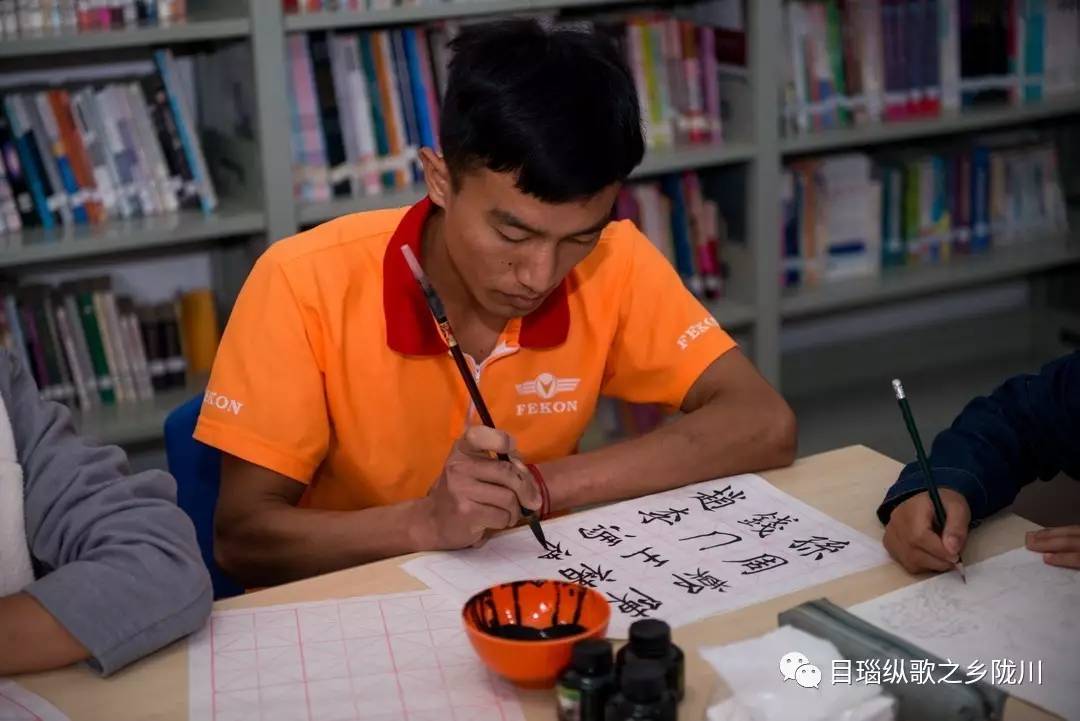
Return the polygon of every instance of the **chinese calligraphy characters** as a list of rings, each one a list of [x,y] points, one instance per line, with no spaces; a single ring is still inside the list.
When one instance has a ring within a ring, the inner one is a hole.
[[[644,563],[651,563],[658,568],[668,563],[668,559],[662,559],[658,554],[650,553],[652,546],[647,546],[631,554],[621,556],[621,558],[628,559],[642,554]]]
[[[822,536],[815,535],[805,540],[796,540],[788,546],[789,549],[797,551],[801,557],[807,557],[814,556],[814,560],[819,561],[823,558],[826,553],[834,554],[850,545],[850,541],[834,541]]]
[[[670,508],[666,511],[649,511],[651,512],[637,511],[641,517],[641,523],[646,524],[658,520],[670,526],[682,520],[682,516],[688,514],[689,510],[685,508],[682,509]]]
[[[584,538],[590,540],[598,540],[606,544],[610,547],[616,546],[626,538],[634,538],[634,535],[623,533],[620,527],[615,525],[607,526],[603,524],[599,524],[592,529],[580,528],[578,530],[580,535]]]
[[[630,587],[628,592],[618,596],[608,591],[609,602],[617,604],[617,608],[619,612],[635,618],[645,617],[650,612],[654,612],[662,606],[662,602],[640,591],[634,587]]]
[[[715,590],[722,593],[729,589],[729,584],[725,581],[719,579],[708,572],[698,568],[695,573],[671,574],[676,579],[675,586],[686,590],[688,594],[694,595],[706,589]]]
[[[732,491],[730,484],[724,488],[716,491],[710,492],[700,491],[694,494],[693,498],[701,504],[703,511],[711,512],[734,504],[738,500],[746,499],[745,491]]]
[[[604,570],[598,563],[594,567],[584,563],[580,563],[578,568],[571,567],[558,570],[561,576],[580,585],[592,588],[596,587],[597,582],[605,582],[618,580],[612,577],[613,570]]]
[[[701,547],[697,550],[703,551],[732,544],[741,540],[741,537],[735,534],[717,531],[700,534],[679,539],[677,540],[684,541],[702,538],[718,537],[722,539],[715,543]]]
[[[547,552],[537,557],[538,559],[547,560],[561,560],[572,555],[569,549],[563,549],[560,543],[549,543],[547,547]]]
[[[758,537],[763,539],[777,531],[783,530],[786,526],[798,521],[798,518],[794,518],[789,515],[779,516],[777,512],[763,513],[756,514],[750,518],[738,521],[739,524],[747,526],[752,530],[758,534]]]
[[[746,559],[725,561],[727,563],[737,563],[742,564],[744,569],[740,575],[752,575],[773,569],[787,564],[788,560],[770,553],[765,553],[758,556]]]

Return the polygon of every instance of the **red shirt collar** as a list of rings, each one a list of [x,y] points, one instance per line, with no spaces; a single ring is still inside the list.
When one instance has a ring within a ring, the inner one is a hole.
[[[408,355],[434,355],[445,353],[448,349],[429,310],[423,293],[411,272],[400,250],[400,245],[408,245],[419,259],[421,255],[421,241],[424,224],[434,206],[426,196],[407,211],[395,231],[384,254],[383,265],[384,282],[383,289],[384,310],[387,333],[387,345],[396,352]],[[569,329],[569,307],[567,298],[565,278],[537,309],[522,319],[518,342],[524,348],[545,348],[560,345],[566,340]]]

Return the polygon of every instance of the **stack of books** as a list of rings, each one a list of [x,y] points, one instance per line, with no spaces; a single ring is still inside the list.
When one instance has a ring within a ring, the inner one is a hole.
[[[217,341],[216,314],[205,312],[206,300],[211,297],[208,290],[193,291],[174,303],[137,304],[129,297],[115,293],[109,277],[97,277],[60,283],[57,287],[39,284],[0,288],[0,346],[20,359],[33,376],[43,397],[83,409],[150,401],[157,393],[185,386],[189,369],[202,372],[206,355],[212,357]],[[212,348],[196,347],[210,339]]]
[[[161,25],[184,21],[187,15],[187,0],[0,0],[0,35],[10,37],[20,36],[32,37],[44,34],[71,33]]]
[[[333,197],[367,196],[410,185],[422,179],[416,153],[421,146],[438,148],[440,99],[445,91],[450,41],[458,31],[460,23],[444,22],[433,25],[354,33],[292,33],[286,40],[291,116],[295,196],[302,202],[324,202]],[[625,53],[637,86],[648,147],[655,148],[720,142],[723,137],[721,83],[717,38],[728,31],[658,13],[643,15],[613,16],[572,23],[611,36]]]
[[[1080,5],[1056,0],[788,0],[784,15],[783,127],[790,134],[936,115],[978,105],[1036,102],[1048,96],[1080,92]]]
[[[127,81],[79,87],[3,91],[0,104],[0,235],[38,226],[47,229],[174,212],[182,208],[198,208],[207,213],[217,206],[217,198],[204,155],[194,113],[190,74],[168,50],[155,51],[153,71]]]
[[[848,154],[796,162],[784,171],[782,182],[782,284],[786,287],[805,286],[879,274],[882,268],[923,263],[944,263],[954,257],[985,252],[992,247],[1044,241],[1067,233],[1067,213],[1058,171],[1056,146],[1023,133],[977,139],[966,147],[936,152],[883,153],[874,158],[864,154]]]
[[[695,171],[666,175],[658,181],[630,183],[621,190],[615,206],[615,218],[632,220],[669,260],[679,273],[689,289],[700,299],[714,299],[723,296],[726,272],[720,256],[727,236],[727,224],[716,202],[704,197],[700,177]]]

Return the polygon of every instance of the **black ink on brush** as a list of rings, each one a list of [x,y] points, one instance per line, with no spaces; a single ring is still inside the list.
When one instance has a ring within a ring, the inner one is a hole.
[[[451,328],[443,304],[412,251],[407,245],[401,245],[401,251],[411,272],[422,290],[429,308],[435,319],[480,417],[484,425],[494,429],[495,425]],[[531,510],[520,507],[521,516],[526,519],[533,534],[541,545],[546,549],[550,547],[545,537],[538,518]],[[510,462],[509,454],[499,453],[498,457],[500,461]]]
[[[556,585],[556,598],[550,626],[541,628],[523,625],[520,605],[519,590],[524,584],[543,585],[541,581],[519,581],[497,587],[510,588],[514,606],[513,623],[505,624],[501,622],[494,599],[493,590],[487,590],[473,596],[467,604],[467,612],[478,629],[493,636],[513,640],[536,641],[550,640],[569,637],[583,633],[586,629],[578,623],[586,593],[584,589]],[[562,594],[564,590],[569,596],[576,598],[576,602],[572,621],[568,623],[560,623],[559,618]]]

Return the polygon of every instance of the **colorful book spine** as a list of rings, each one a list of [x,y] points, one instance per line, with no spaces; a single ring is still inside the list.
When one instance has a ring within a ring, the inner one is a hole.
[[[45,174],[41,159],[19,96],[13,94],[4,97],[4,105],[20,163],[27,179],[27,184],[42,226],[48,230],[58,224],[59,220],[54,208],[51,187]]]
[[[177,83],[174,57],[170,50],[157,50],[154,54],[154,59],[165,86],[183,147],[197,187],[201,205],[204,212],[211,212],[218,206],[217,196],[212,183],[193,120],[193,116]]]

